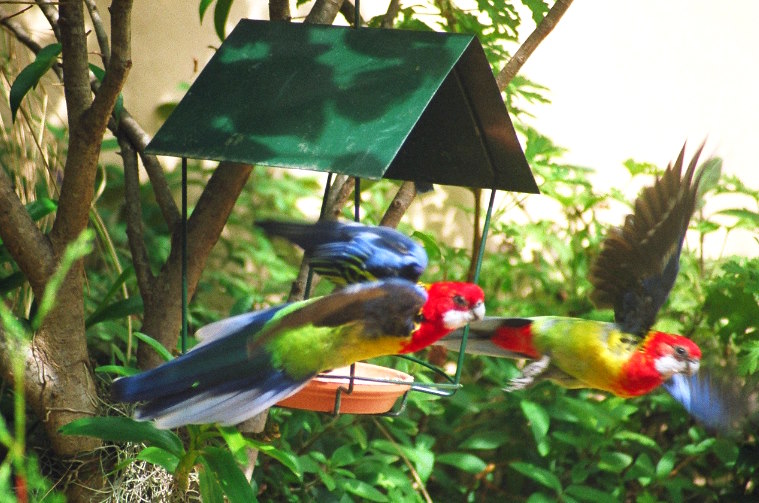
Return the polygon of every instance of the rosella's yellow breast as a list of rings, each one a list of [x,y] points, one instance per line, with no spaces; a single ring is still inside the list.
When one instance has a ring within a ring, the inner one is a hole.
[[[629,344],[627,335],[619,331],[616,324],[568,318],[545,317],[537,319],[532,326],[535,347],[543,354],[548,354],[552,360],[552,364],[579,381],[590,387],[609,391],[616,394],[620,392],[619,383],[623,367],[635,350],[635,346]]]

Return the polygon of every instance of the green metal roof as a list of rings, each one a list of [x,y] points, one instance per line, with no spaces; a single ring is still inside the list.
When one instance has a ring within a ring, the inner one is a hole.
[[[264,21],[242,20],[230,34],[147,147],[148,153],[341,173],[368,178],[390,178],[452,185],[532,192],[538,191],[478,39],[472,35],[344,27]]]

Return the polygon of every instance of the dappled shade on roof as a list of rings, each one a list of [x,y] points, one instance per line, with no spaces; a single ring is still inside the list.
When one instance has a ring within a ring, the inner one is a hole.
[[[344,27],[247,20],[242,20],[217,51],[146,149],[149,153],[202,159],[225,160],[253,164],[341,173],[366,178],[391,178],[461,186],[537,192],[537,188],[479,41],[473,35]]]

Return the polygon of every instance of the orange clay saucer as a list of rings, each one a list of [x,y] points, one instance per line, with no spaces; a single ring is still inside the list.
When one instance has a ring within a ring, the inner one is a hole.
[[[355,369],[354,387],[351,394],[342,392],[339,413],[362,414],[378,414],[388,412],[393,406],[398,398],[410,389],[413,377],[397,370],[357,361]],[[337,390],[341,386],[347,389],[350,379],[350,366],[330,371],[313,378],[305,387],[295,394],[279,402],[278,406],[324,412],[334,412]],[[360,378],[382,379],[402,381],[410,383],[404,384],[369,381]]]

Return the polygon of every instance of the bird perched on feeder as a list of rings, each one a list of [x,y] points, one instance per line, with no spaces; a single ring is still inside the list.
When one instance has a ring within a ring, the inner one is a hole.
[[[392,228],[334,221],[319,221],[313,224],[267,220],[255,223],[269,234],[286,238],[303,248],[314,271],[338,285],[344,285],[386,278],[398,277],[417,282],[429,262],[424,248],[404,234]],[[429,296],[422,311],[422,322],[418,333],[409,347],[404,348],[404,352],[417,351],[433,343],[452,330],[462,327],[471,321],[483,318],[485,313],[484,293],[480,287],[472,283],[447,281],[422,284]]]
[[[687,337],[651,330],[656,316],[674,284],[679,268],[679,257],[690,218],[700,199],[705,170],[695,168],[703,146],[698,149],[683,175],[684,146],[677,159],[652,186],[645,188],[636,200],[634,213],[626,217],[624,225],[610,231],[590,272],[590,280],[594,287],[591,299],[599,308],[614,308],[614,323],[560,317],[510,318],[503,317],[489,318],[471,324],[466,352],[505,357],[537,360],[524,368],[521,376],[512,381],[507,390],[521,389],[540,379],[549,379],[569,388],[597,388],[626,398],[650,392],[674,376],[689,376],[698,372],[701,354],[699,347]],[[459,348],[462,331],[458,329],[440,342],[451,349]],[[708,162],[703,165],[718,171],[719,161]]]
[[[296,392],[319,372],[348,365],[356,361],[389,354],[406,353],[420,349],[443,335],[482,314],[479,309],[469,307],[468,292],[460,292],[463,301],[448,306],[449,295],[460,295],[445,288],[426,290],[404,279],[393,278],[349,286],[326,296],[279,306],[222,320],[201,328],[196,335],[202,341],[187,353],[156,368],[137,375],[118,379],[112,385],[112,398],[124,402],[148,401],[136,410],[137,420],[155,419],[158,428],[172,428],[184,425],[217,422],[224,425],[233,425],[253,416]]]
[[[266,220],[256,222],[267,234],[283,237],[303,248],[314,271],[339,286],[367,281],[393,277],[399,277],[416,283],[428,264],[428,259],[424,248],[407,236],[393,228],[335,221],[321,220],[315,223],[306,223]]]

